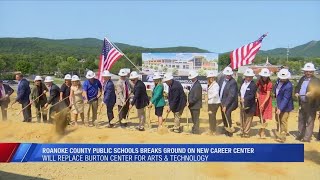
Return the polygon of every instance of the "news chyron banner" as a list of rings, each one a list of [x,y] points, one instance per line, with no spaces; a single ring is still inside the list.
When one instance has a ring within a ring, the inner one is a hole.
[[[111,162],[304,162],[304,144],[48,144],[26,143],[0,143],[0,162],[25,162]]]

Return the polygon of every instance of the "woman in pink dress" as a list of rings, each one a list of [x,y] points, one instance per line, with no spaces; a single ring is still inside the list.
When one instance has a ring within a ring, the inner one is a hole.
[[[259,131],[259,135],[261,138],[265,138],[265,128],[267,124],[264,124],[271,120],[272,120],[272,99],[271,95],[272,89],[272,83],[269,77],[270,77],[270,72],[267,68],[263,68],[259,74],[261,76],[257,83],[258,90],[257,91],[257,97],[259,106],[257,109],[257,113],[256,113],[259,117],[260,119],[260,111],[262,115],[262,123],[265,125],[262,125],[262,127]]]

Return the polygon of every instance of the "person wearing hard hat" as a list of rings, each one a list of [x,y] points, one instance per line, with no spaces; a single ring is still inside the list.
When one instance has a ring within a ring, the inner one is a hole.
[[[208,89],[207,87],[208,101],[208,105],[209,123],[209,128],[206,134],[211,135],[215,135],[216,133],[216,124],[217,126],[216,118],[216,114],[221,102],[220,103],[219,92],[219,86],[217,82],[216,81],[217,75],[218,75],[216,71],[211,71],[207,73]]]
[[[164,87],[161,81],[162,78],[159,73],[158,73],[153,76],[153,79],[155,86],[152,92],[152,97],[150,101],[151,102],[149,106],[150,109],[152,107],[152,103],[155,107],[155,114],[158,118],[158,127],[161,127],[163,122],[163,118],[162,117],[163,113],[163,109],[165,105],[165,101],[163,95]]]
[[[225,130],[225,135],[231,137],[233,136],[234,129],[232,127],[232,121],[231,114],[238,106],[238,98],[237,96],[238,92],[238,88],[236,80],[232,77],[233,73],[232,69],[231,67],[227,67],[223,70],[223,74],[226,76],[220,78],[219,85],[220,88],[219,95],[221,102],[221,112],[224,125],[226,132]]]
[[[113,126],[113,124],[111,124],[112,119],[114,118],[113,109],[114,106],[116,102],[115,86],[111,79],[112,74],[107,70],[105,70],[104,72],[103,70],[102,76],[104,80],[103,85],[103,102],[106,106],[107,112],[108,122],[109,122],[107,126],[108,128],[112,128]]]
[[[193,124],[192,131],[193,134],[199,134],[200,122],[199,123],[200,110],[202,107],[202,87],[200,83],[197,78],[198,75],[199,74],[194,71],[191,71],[188,75],[188,80],[189,78],[192,82],[192,84],[189,91],[188,98],[188,106],[190,111]]]
[[[2,80],[0,80],[0,104],[2,115],[2,119],[3,121],[7,120],[7,109],[10,102],[10,96],[14,91],[9,85],[5,84],[4,85]]]
[[[84,119],[84,110],[83,91],[80,79],[77,75],[73,75],[71,81],[72,85],[70,89],[70,94],[69,98],[71,107],[72,120],[76,126],[78,125],[77,120],[79,114],[83,124],[85,124]]]
[[[136,128],[140,131],[144,131],[145,119],[145,107],[148,106],[149,102],[149,99],[146,92],[146,87],[144,83],[140,80],[138,79],[140,75],[135,71],[134,71],[130,73],[130,75],[129,79],[133,82],[134,86],[133,93],[133,99],[129,107],[130,110],[132,106],[136,106],[137,112],[139,119],[139,126]]]
[[[22,105],[23,113],[23,118],[24,118],[23,122],[31,122],[32,120],[31,109],[29,95],[30,97],[31,92],[29,84],[29,81],[25,79],[21,73],[19,73],[15,75],[15,77],[18,82],[17,93],[17,97],[13,103],[11,104],[16,104],[14,103],[18,102]]]
[[[44,112],[44,107],[47,102],[46,91],[47,93],[48,89],[43,82],[43,79],[40,77],[42,76],[36,76],[34,80],[34,86],[31,91],[31,99],[36,109],[37,121],[39,124],[41,121],[41,113],[42,115],[42,120],[43,122],[47,122],[47,113]]]
[[[307,63],[304,65],[303,72],[304,70],[304,75],[299,81],[296,87],[295,88],[295,94],[296,96],[299,100],[299,104],[300,108],[299,111],[298,126],[299,134],[295,140],[299,140],[303,142],[310,142],[313,132],[314,128],[314,124],[316,116],[316,112],[318,108],[319,104],[318,98],[315,91],[319,91],[319,89],[315,90],[317,89],[314,87],[319,87],[319,82],[320,80],[316,77],[314,75],[314,71],[316,70],[313,63]]]
[[[241,137],[248,138],[250,137],[249,132],[250,132],[253,116],[256,110],[256,95],[257,87],[254,81],[253,82],[253,78],[255,75],[252,69],[248,68],[245,72],[244,74],[245,78],[241,86],[240,91],[240,100],[243,105],[242,107],[243,109],[241,110],[243,114],[242,125],[242,132]]]
[[[59,112],[61,104],[56,104],[59,102],[60,98],[60,88],[55,84],[52,82],[54,81],[52,77],[51,76],[47,76],[44,81],[49,91],[50,96],[49,97],[47,102],[44,107],[47,108],[49,104],[54,105],[54,106],[50,108],[49,115],[49,122],[52,123],[53,121],[52,116],[51,116],[53,112]]]
[[[129,106],[130,103],[129,100],[131,92],[131,88],[130,83],[127,79],[127,75],[128,75],[127,71],[124,69],[120,69],[119,73],[118,74],[120,77],[115,86],[116,96],[116,104],[118,107],[118,111],[120,126],[122,127],[126,127],[127,125],[126,118],[128,114]]]
[[[259,74],[261,76],[260,77],[257,83],[257,98],[259,106],[256,111],[256,115],[258,115],[261,119],[260,114],[261,112],[262,118],[262,123],[266,123],[272,120],[272,98],[271,94],[273,85],[272,84],[270,77],[271,75],[269,69],[265,68],[262,68]],[[259,130],[259,133],[258,133],[261,138],[265,138],[265,126]]]
[[[60,90],[60,100],[61,102],[64,98],[65,99],[64,102],[65,102],[66,106],[70,106],[70,102],[68,96],[69,98],[70,93],[71,81],[72,78],[70,74],[66,74],[64,78],[65,82],[61,85]]]
[[[275,110],[276,112],[276,121],[278,122],[277,126],[277,130],[280,131],[280,137],[276,137],[279,138],[277,139],[283,142],[286,141],[286,136],[288,131],[287,126],[287,122],[289,115],[290,112],[294,109],[293,102],[292,94],[293,92],[293,88],[292,84],[289,79],[291,78],[291,74],[288,69],[282,69],[277,73],[278,79],[275,85],[274,92],[274,93],[276,97],[276,102],[277,106]],[[280,123],[280,128],[279,126]]]
[[[183,88],[180,82],[174,80],[172,74],[170,73],[168,73],[164,75],[163,81],[168,85],[169,89],[168,95],[169,109],[168,107],[167,112],[168,114],[171,110],[174,114],[174,126],[172,130],[172,131],[176,133],[180,133],[181,132],[180,123],[180,119],[184,109],[186,105],[186,96],[184,92]]]
[[[87,80],[83,83],[83,91],[85,99],[84,102],[85,104],[89,104],[89,107],[86,113],[87,117],[86,118],[86,124],[87,122],[90,126],[89,121],[90,115],[90,111],[92,108],[92,121],[91,125],[94,125],[96,120],[97,120],[98,102],[98,99],[101,97],[102,93],[102,87],[101,82],[97,79],[95,77],[95,73],[91,70],[87,72],[86,76]]]

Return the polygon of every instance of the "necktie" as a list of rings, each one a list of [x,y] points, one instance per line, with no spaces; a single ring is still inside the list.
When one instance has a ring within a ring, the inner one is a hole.
[[[2,98],[2,87],[0,87],[0,98]]]

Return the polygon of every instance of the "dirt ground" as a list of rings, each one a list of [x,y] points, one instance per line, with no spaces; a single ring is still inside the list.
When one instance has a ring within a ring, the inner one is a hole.
[[[191,163],[87,163],[15,163],[0,164],[0,179],[79,179],[169,179],[258,179],[319,179],[320,171],[320,142],[313,137],[312,143],[305,143],[305,162],[301,163]],[[212,136],[204,135],[189,135],[185,133],[177,134],[171,132],[167,134],[161,135],[156,132],[156,122],[153,129],[148,129],[143,132],[132,130],[131,128],[123,129],[117,127],[110,129],[102,127],[98,129],[94,127],[85,127],[81,125],[77,128],[68,126],[66,134],[60,138],[54,133],[52,124],[36,123],[35,111],[32,107],[33,119],[33,123],[25,123],[21,122],[22,114],[18,115],[17,114],[21,108],[17,103],[12,109],[9,109],[9,121],[0,123],[0,142],[6,142],[63,143],[277,143],[274,138],[275,120],[268,125],[267,139],[259,139],[256,135],[258,131],[258,117],[254,118],[253,128],[251,132],[252,137],[248,139],[244,139],[239,136],[239,128],[232,138],[221,135]],[[289,126],[290,136],[287,137],[287,143],[300,143],[294,140],[294,136],[297,132],[297,112],[290,113]],[[205,132],[208,126],[208,120],[207,109],[203,108],[201,112],[201,131]],[[137,121],[136,113],[133,108],[130,113],[130,126],[136,125]],[[233,121],[239,121],[239,110],[233,111]],[[221,116],[219,112],[217,116],[219,124],[218,133],[222,130]],[[170,113],[167,125],[173,125],[172,121],[173,115]],[[183,125],[185,125],[186,117],[189,113],[185,110],[183,116]],[[316,120],[315,131],[314,136],[318,132],[319,122],[320,121]],[[99,117],[100,120],[106,120],[106,115],[104,111]],[[152,110],[151,120],[155,122],[156,118]]]

